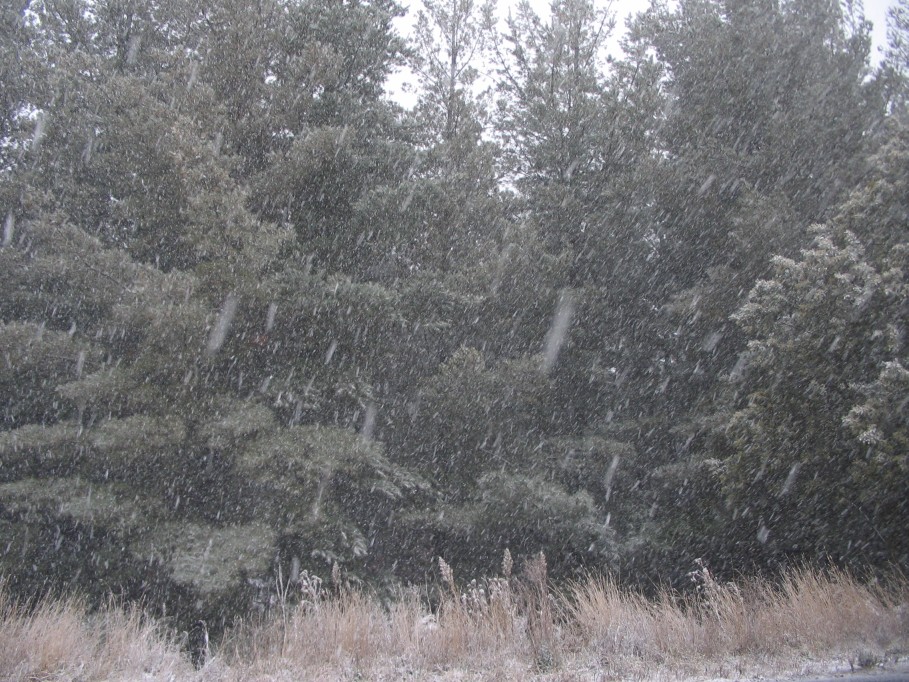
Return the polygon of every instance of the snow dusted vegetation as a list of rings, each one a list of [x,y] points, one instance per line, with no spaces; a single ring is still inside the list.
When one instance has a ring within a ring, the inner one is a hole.
[[[91,616],[75,601],[44,602],[20,610],[4,596],[0,642],[5,653],[0,672],[5,680],[64,679],[183,680],[415,679],[460,680],[602,680],[609,679],[694,680],[797,676],[877,668],[905,656],[907,641],[906,581],[868,587],[841,572],[793,571],[772,584],[758,579],[740,584],[718,584],[703,567],[692,576],[698,589],[688,596],[666,590],[650,599],[623,589],[610,579],[587,579],[553,591],[547,583],[545,561],[538,557],[525,567],[522,576],[498,577],[460,587],[443,561],[443,583],[436,607],[430,610],[417,592],[401,593],[390,604],[342,585],[325,585],[310,575],[289,588],[305,595],[300,603],[277,603],[265,618],[232,626],[218,646],[209,646],[197,670],[181,653],[187,637],[168,632],[136,611],[111,604]]]
[[[875,33],[857,0],[650,0],[617,26],[611,6],[592,0],[554,0],[550,3],[413,0],[409,20],[397,0],[16,0],[0,10],[0,679],[474,679],[735,678],[874,666],[906,654],[909,535],[909,0],[895,0]]]

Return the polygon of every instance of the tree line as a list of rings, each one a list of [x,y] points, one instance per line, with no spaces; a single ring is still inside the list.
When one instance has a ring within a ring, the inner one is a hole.
[[[554,0],[543,17],[522,2],[504,18],[474,0],[424,0],[411,37],[395,30],[402,7],[390,0],[18,0],[0,16],[0,349],[0,571],[22,593],[60,589],[116,593],[209,617],[241,612],[264,580],[333,568],[378,587],[428,579],[439,555],[468,575],[491,571],[507,547],[516,557],[545,552],[554,575],[613,570],[630,580],[680,582],[701,557],[721,575],[811,562],[876,568],[909,563],[905,526],[907,495],[909,121],[906,116],[909,6],[902,0],[890,10],[889,46],[880,65],[871,67],[870,28],[858,3],[835,0],[657,0],[627,23],[620,56],[607,54],[615,18],[588,0]],[[387,78],[407,64],[418,78],[417,104],[405,110],[386,95]]]

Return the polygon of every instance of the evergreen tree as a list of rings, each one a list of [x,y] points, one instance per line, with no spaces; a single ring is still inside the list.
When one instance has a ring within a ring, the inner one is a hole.
[[[906,355],[904,335],[907,319],[906,171],[906,125],[893,122],[885,145],[872,160],[873,169],[829,224],[814,227],[814,244],[795,260],[776,257],[771,278],[758,283],[734,318],[750,338],[744,380],[747,402],[726,423],[733,451],[726,464],[725,480],[741,517],[737,528],[749,529],[755,534],[744,541],[759,553],[831,556],[858,563],[906,562],[907,550],[901,521],[906,511],[905,405]]]
[[[419,133],[435,143],[445,142],[451,144],[466,134],[471,135],[466,139],[477,145],[476,133],[483,112],[474,92],[479,74],[478,66],[487,51],[483,26],[494,9],[491,2],[478,7],[472,0],[451,0],[447,3],[430,1],[424,3],[425,9],[418,13],[415,35],[416,50],[413,61],[415,70],[421,82],[421,95],[417,107],[422,125]],[[470,149],[464,144],[461,153]]]
[[[392,21],[401,11],[392,0],[336,3],[313,0],[291,6],[283,13],[274,65],[259,64],[260,78],[269,85],[269,154],[263,169],[252,178],[252,204],[262,217],[294,227],[301,250],[315,259],[317,267],[360,277],[364,266],[359,262],[358,247],[369,234],[356,219],[357,205],[372,188],[400,180],[412,163],[412,153],[404,142],[391,105],[383,99],[383,83],[390,70],[403,59],[404,43],[393,31]]]
[[[641,576],[680,578],[698,555],[736,566],[829,554],[842,561],[905,563],[906,414],[906,131],[901,110],[901,6],[895,8],[885,75],[869,78],[867,25],[836,2],[657,1],[633,22],[622,60],[604,54],[612,19],[587,0],[557,0],[543,19],[522,3],[498,36],[491,7],[464,0],[427,0],[410,47],[392,29],[401,8],[390,0],[50,0],[10,5],[0,18],[0,573],[23,594],[64,586],[144,598],[189,622],[203,616],[215,629],[281,576],[338,566],[372,582],[420,579],[435,554],[473,571],[490,571],[503,550],[547,554],[555,575],[619,564]],[[385,77],[407,58],[421,79],[418,105],[406,113],[385,99]],[[495,54],[495,111],[478,87],[486,49]]]
[[[200,55],[186,43],[209,44],[207,7],[142,3],[57,4],[42,4],[33,47],[56,62],[30,98],[43,117],[17,165],[3,169],[2,197],[11,208],[0,253],[4,289],[0,302],[0,331],[8,357],[3,371],[2,494],[3,569],[15,586],[28,591],[72,583],[100,596],[109,589],[149,600],[189,619],[191,610],[207,612],[211,620],[249,607],[254,586],[246,579],[267,579],[280,566],[327,567],[338,561],[355,574],[383,576],[390,564],[371,556],[403,498],[422,487],[420,479],[392,462],[365,422],[378,397],[374,388],[401,362],[396,339],[403,324],[398,295],[379,286],[355,284],[342,276],[315,272],[297,259],[294,231],[255,214],[244,148],[218,142],[227,106],[213,70],[195,66]],[[348,65],[349,92],[336,88],[336,102],[376,97],[383,72],[343,39],[335,57]],[[343,204],[335,220],[343,225]]]
[[[907,89],[909,89],[909,6],[905,0],[898,0],[888,11],[887,20],[887,28],[888,46],[885,56],[884,65],[889,74],[891,82],[891,91],[890,98],[893,106],[905,109],[907,96]]]
[[[20,157],[26,141],[24,137],[29,103],[36,97],[36,78],[43,70],[40,53],[33,45],[34,29],[25,18],[25,11],[30,3],[25,1],[5,4],[0,13],[0,106],[0,167],[6,169]],[[41,82],[44,78],[38,78],[37,82]]]
[[[883,116],[883,102],[876,83],[868,80],[868,25],[835,2],[741,3],[721,0],[690,0],[673,7],[656,2],[633,23],[631,37],[638,49],[652,49],[665,72],[666,105],[653,138],[659,156],[651,177],[654,257],[643,267],[649,271],[649,297],[656,309],[639,336],[648,347],[632,371],[632,383],[639,389],[641,409],[676,427],[674,434],[661,427],[650,444],[668,458],[705,431],[703,419],[722,390],[716,379],[734,367],[744,340],[728,319],[775,253],[792,254],[802,243],[804,226],[823,218],[862,172],[870,132]]]
[[[485,9],[461,1],[447,4],[428,3],[418,16],[414,47],[410,61],[421,85],[416,109],[405,116],[403,133],[412,145],[407,168],[360,198],[354,208],[353,229],[359,236],[352,251],[359,276],[385,282],[420,276],[424,284],[472,263],[474,259],[497,240],[503,226],[503,208],[499,197],[494,164],[496,145],[483,139],[485,114],[480,97],[473,92],[483,51],[480,15]]]
[[[604,113],[600,101],[604,89],[602,73],[603,47],[613,25],[610,15],[585,0],[566,0],[552,4],[549,17],[541,19],[526,2],[518,4],[515,15],[509,15],[506,34],[495,37],[495,60],[497,68],[497,127],[505,142],[507,169],[518,187],[526,196],[548,247],[557,252],[567,244],[575,251],[574,243],[584,229],[584,215],[579,215],[577,204],[583,197],[592,176],[596,173],[600,118]]]

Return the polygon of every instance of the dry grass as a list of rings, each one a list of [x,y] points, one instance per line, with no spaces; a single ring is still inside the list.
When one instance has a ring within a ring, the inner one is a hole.
[[[736,674],[796,666],[802,661],[842,659],[853,665],[888,659],[906,652],[909,641],[909,620],[906,615],[909,592],[903,580],[888,586],[862,584],[843,571],[792,570],[777,584],[756,580],[734,585],[717,583],[703,566],[694,575],[699,585],[696,595],[684,597],[666,591],[651,601],[623,590],[609,579],[592,579],[571,587],[568,597],[571,627],[580,641],[575,647],[604,661],[614,670],[631,670],[650,664],[686,672],[702,670],[721,672],[733,661]]]
[[[49,600],[34,605],[14,603],[0,585],[0,678],[10,682],[44,680],[162,680],[182,679],[191,675],[192,668],[172,638],[168,638],[158,626],[135,608],[123,608],[113,604],[91,616],[77,599]]]
[[[250,680],[421,679],[466,680],[507,679],[595,680],[617,677],[636,679],[675,679],[797,673],[839,664],[868,665],[909,651],[909,584],[902,578],[887,586],[863,584],[843,572],[792,571],[776,583],[754,580],[735,585],[719,584],[704,566],[692,574],[698,590],[685,596],[667,590],[651,600],[621,587],[609,578],[590,578],[555,592],[547,579],[545,557],[530,560],[519,577],[512,576],[510,556],[503,565],[503,576],[459,587],[451,568],[440,560],[441,598],[431,611],[416,592],[406,592],[387,605],[361,591],[338,588],[323,590],[317,580],[298,587],[300,604],[282,603],[265,622],[239,624],[231,630],[203,668],[195,672],[173,640],[137,611],[112,606],[92,616],[75,600],[45,602],[28,609],[12,603],[0,591],[0,680]]]

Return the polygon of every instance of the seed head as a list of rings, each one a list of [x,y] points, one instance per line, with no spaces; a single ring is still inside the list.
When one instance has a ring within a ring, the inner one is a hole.
[[[439,568],[442,576],[443,582],[451,588],[454,589],[454,581],[453,572],[449,564],[440,556],[438,559]]]
[[[511,577],[513,566],[513,560],[510,552],[508,548],[505,548],[502,563],[502,575],[507,579]]]

